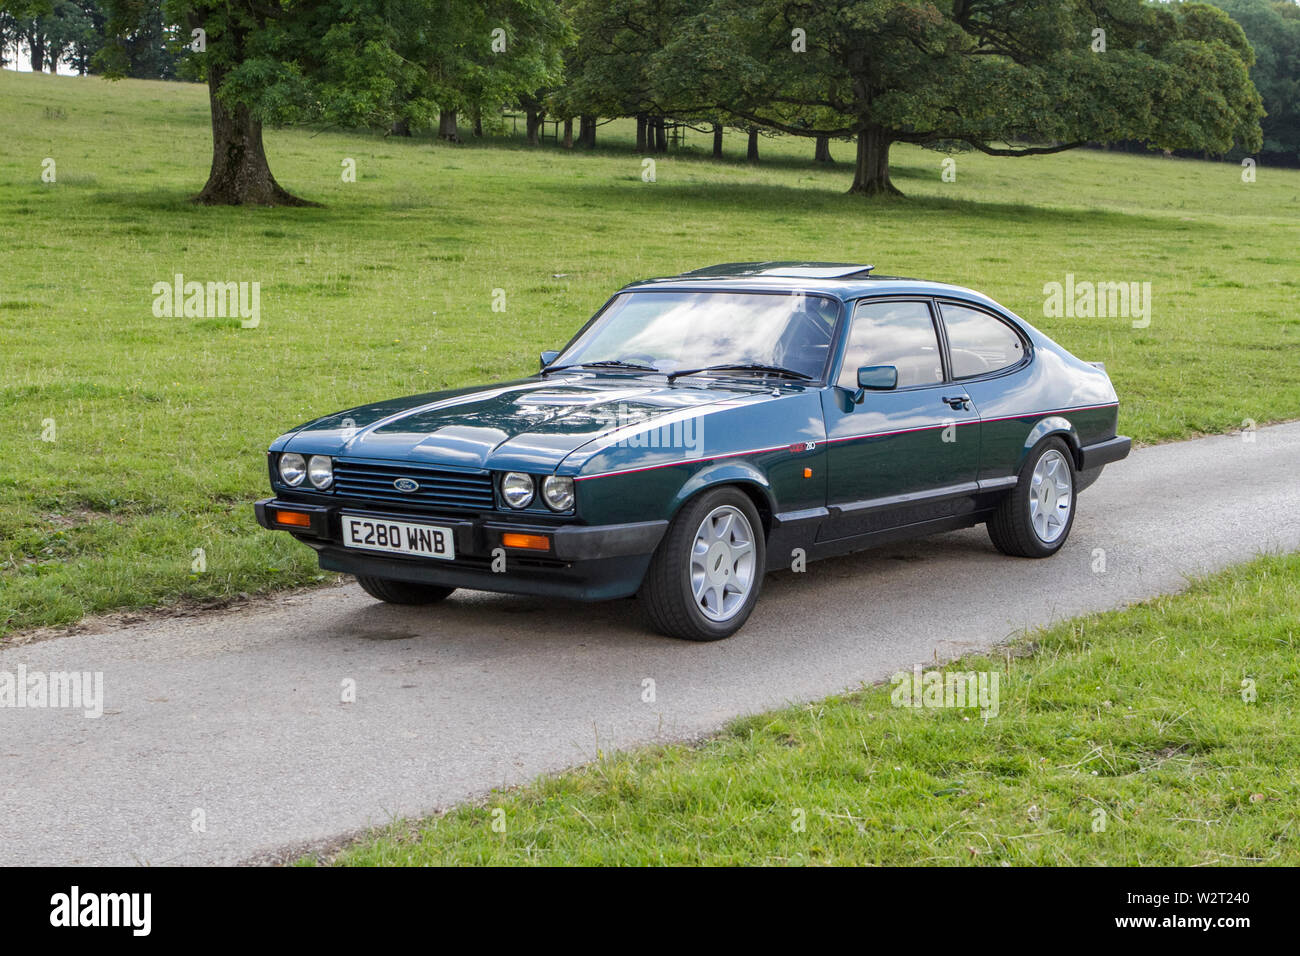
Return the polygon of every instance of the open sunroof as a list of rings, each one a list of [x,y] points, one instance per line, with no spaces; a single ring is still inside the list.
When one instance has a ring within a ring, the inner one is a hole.
[[[868,277],[874,266],[867,264],[808,262],[749,262],[723,264],[690,271],[681,275],[691,277],[764,276],[815,279],[843,279]]]

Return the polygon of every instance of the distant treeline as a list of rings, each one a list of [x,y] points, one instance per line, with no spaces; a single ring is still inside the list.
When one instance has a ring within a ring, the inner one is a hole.
[[[215,163],[198,201],[221,204],[289,204],[303,202],[275,182],[261,142],[264,123],[383,129],[393,136],[428,130],[451,142],[504,130],[503,110],[519,110],[529,145],[540,145],[543,122],[562,124],[564,147],[591,149],[603,121],[635,117],[637,152],[664,153],[687,126],[711,134],[714,155],[720,157],[727,127],[747,133],[747,159],[757,162],[761,136],[782,133],[808,138],[812,157],[830,163],[833,143],[853,169],[852,195],[898,194],[889,174],[889,147],[898,143],[1011,157],[1053,153],[1093,143],[1150,144],[1163,150],[1222,156],[1235,150],[1296,158],[1300,146],[1300,8],[1295,0],[1211,0],[1215,5],[1127,0],[1017,0],[1013,3],[920,3],[908,0],[240,0],[0,0],[0,59],[29,62],[33,69],[120,77],[206,80],[211,92]]]
[[[112,46],[118,54],[125,75],[132,78],[173,80],[179,78],[177,68],[183,56],[179,31],[167,25],[162,0],[148,0],[135,4],[134,24],[130,32],[121,37],[111,37],[108,28],[108,14],[103,5],[93,0],[54,0],[46,3],[8,3],[0,7],[0,66],[13,67],[24,53],[33,71],[85,75],[103,72],[103,65],[97,57],[107,46]]]
[[[1242,28],[1255,53],[1256,61],[1250,76],[1260,93],[1267,115],[1260,122],[1264,139],[1262,149],[1251,154],[1237,147],[1225,156],[1235,163],[1250,154],[1267,165],[1300,168],[1300,4],[1295,0],[1201,0],[1226,11]],[[1129,152],[1146,153],[1150,148],[1145,142],[1127,141],[1105,147]],[[1171,150],[1170,154],[1182,157],[1208,159],[1218,158],[1203,151],[1191,150]]]
[[[12,66],[23,53],[34,71],[65,72],[83,75],[105,72],[105,49],[110,48],[115,75],[146,79],[203,79],[200,71],[181,69],[192,41],[188,33],[168,22],[163,0],[144,0],[130,4],[132,24],[116,36],[109,28],[109,11],[96,0],[37,1],[0,5],[0,66]],[[1261,122],[1265,142],[1259,158],[1272,164],[1300,166],[1300,0],[1202,0],[1226,11],[1242,28],[1256,55],[1251,77],[1261,95],[1267,115]],[[663,134],[665,118],[636,109],[639,145],[649,151],[663,151],[669,145]],[[528,113],[527,133],[534,142],[546,110],[538,98],[526,96],[511,104]],[[1111,144],[1108,148],[1134,152],[1147,152],[1149,145],[1139,140]],[[595,132],[594,116],[586,116],[578,141],[589,146]],[[747,126],[750,159],[757,158],[759,127]],[[817,158],[828,161],[827,138],[818,141]],[[1203,151],[1173,150],[1173,155],[1208,157]],[[474,131],[481,134],[484,122],[476,109],[473,119]],[[407,133],[410,124],[398,121],[393,132]],[[1239,148],[1228,155],[1232,160],[1246,154]],[[572,54],[584,38],[579,36],[567,52]]]

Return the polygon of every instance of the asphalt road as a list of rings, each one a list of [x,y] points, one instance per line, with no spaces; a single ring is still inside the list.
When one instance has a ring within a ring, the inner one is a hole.
[[[0,864],[199,864],[257,860],[391,819],[432,810],[592,758],[596,751],[705,734],[736,716],[854,688],[923,662],[997,644],[1028,627],[1178,589],[1192,576],[1271,551],[1300,549],[1300,423],[1259,429],[1252,440],[1227,436],[1138,450],[1082,495],[1071,541],[1050,561],[1010,559],[994,552],[982,527],[810,565],[807,572],[770,575],[758,608],[741,634],[720,644],[694,645],[649,634],[635,600],[589,605],[463,592],[437,609],[380,606],[352,583],[249,608],[59,638],[0,650],[0,672],[102,671],[105,713],[96,720],[69,709],[0,708]],[[642,701],[644,679],[655,681],[655,701]],[[355,703],[341,700],[348,681],[355,682]]]

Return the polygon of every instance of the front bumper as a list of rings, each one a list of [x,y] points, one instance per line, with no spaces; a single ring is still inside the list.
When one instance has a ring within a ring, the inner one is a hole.
[[[347,513],[410,522],[425,522],[452,529],[455,547],[454,560],[431,559],[341,547],[340,514],[346,506],[310,504],[270,498],[254,503],[258,523],[265,528],[288,532],[317,551],[320,566],[327,570],[452,587],[583,600],[600,600],[630,596],[638,589],[654,551],[667,528],[667,520],[601,526],[541,524],[480,517],[452,517],[385,511],[346,505]],[[549,551],[503,548],[502,535],[508,533],[544,535],[552,540]],[[301,527],[279,524],[273,519],[278,508],[309,516],[310,525]],[[504,550],[504,571],[494,557],[501,554]]]

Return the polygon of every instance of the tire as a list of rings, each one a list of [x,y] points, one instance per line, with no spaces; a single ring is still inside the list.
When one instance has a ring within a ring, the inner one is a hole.
[[[754,608],[761,590],[765,564],[765,542],[763,524],[751,499],[735,487],[723,487],[698,495],[679,510],[656,551],[638,594],[655,628],[667,636],[702,642],[722,640],[740,630]]]
[[[441,602],[454,592],[455,588],[358,575],[357,580],[363,589],[373,597],[386,603],[402,605],[426,605]]]
[[[1070,449],[1061,438],[1049,437],[1040,442],[1031,450],[1021,468],[1016,486],[1003,498],[994,514],[987,522],[988,533],[995,547],[1003,553],[1012,556],[1036,558],[1049,557],[1061,549],[1069,535],[1077,508],[1077,485],[1074,461]]]

